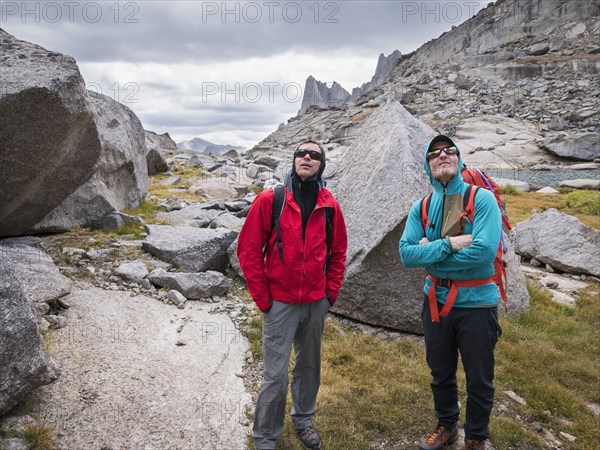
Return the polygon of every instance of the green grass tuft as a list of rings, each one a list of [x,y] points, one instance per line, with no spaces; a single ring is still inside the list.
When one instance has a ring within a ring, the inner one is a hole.
[[[262,314],[257,314],[259,315],[254,315],[247,319],[243,325],[243,331],[245,336],[249,342],[249,349],[255,359],[262,359]]]
[[[564,200],[565,206],[572,209],[577,212],[590,215],[600,215],[600,191],[580,190],[575,190],[566,194]]]
[[[54,428],[42,421],[38,421],[33,425],[26,426],[23,431],[21,437],[27,444],[29,450],[59,450],[59,447],[56,441]]]
[[[504,186],[500,186],[500,191],[501,195],[512,195],[516,196],[521,195],[521,191],[518,190],[515,186],[508,184]]]
[[[145,229],[143,225],[129,222],[123,225],[112,232],[116,235],[121,236],[128,236],[134,240],[142,238],[141,234],[145,233]]]
[[[146,200],[141,203],[135,208],[122,210],[122,212],[129,215],[138,216],[142,218],[145,222],[152,223],[156,220],[156,214],[160,211],[158,207],[158,203]]]

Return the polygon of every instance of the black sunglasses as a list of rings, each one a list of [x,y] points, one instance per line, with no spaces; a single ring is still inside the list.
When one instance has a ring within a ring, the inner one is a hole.
[[[323,156],[319,151],[303,149],[300,149],[295,151],[294,156],[296,158],[303,158],[307,155],[309,155],[310,159],[318,161],[321,161],[323,158]]]
[[[430,160],[434,159],[440,156],[441,152],[443,151],[448,155],[455,155],[459,154],[459,152],[458,148],[454,146],[450,146],[450,147],[439,148],[434,150],[429,151],[427,154],[427,159]]]

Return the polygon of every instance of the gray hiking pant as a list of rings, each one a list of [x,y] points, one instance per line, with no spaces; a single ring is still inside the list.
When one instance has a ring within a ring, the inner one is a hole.
[[[303,428],[310,425],[315,412],[316,399],[320,384],[321,342],[325,318],[330,306],[326,297],[318,301],[307,304],[292,304],[274,301],[270,312],[263,316],[262,344],[264,364],[262,383],[256,406],[253,433],[254,442],[257,449],[275,449],[277,440],[283,430],[288,384],[288,367],[292,346],[294,346],[295,364],[292,373],[291,393],[293,403],[291,417],[296,428]]]

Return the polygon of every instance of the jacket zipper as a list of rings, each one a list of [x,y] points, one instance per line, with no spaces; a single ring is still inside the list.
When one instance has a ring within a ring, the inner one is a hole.
[[[443,196],[441,214],[441,219],[439,231],[439,238],[441,238],[441,232],[443,227],[444,221],[444,215],[445,199],[447,192],[447,187],[444,187],[443,190]]]
[[[299,303],[301,302],[302,298],[302,293],[303,281],[306,274],[305,273],[304,259],[305,255],[305,237],[304,235],[302,242],[302,248],[301,263],[302,271],[301,276],[301,280],[299,292]],[[315,211],[321,207],[317,204],[311,213],[307,222],[307,228],[308,230],[308,225]]]

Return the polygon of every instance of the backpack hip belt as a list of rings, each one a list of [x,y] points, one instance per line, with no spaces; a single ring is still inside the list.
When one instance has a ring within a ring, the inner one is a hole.
[[[506,312],[508,312],[508,307],[506,286],[508,285],[506,268],[508,264],[504,261],[503,256],[506,251],[503,236],[501,236],[501,241],[498,248],[494,262],[494,275],[491,279],[498,286],[501,299],[503,300]],[[479,186],[473,185],[469,185],[466,190],[463,199],[463,211],[459,217],[466,216],[471,223],[473,223],[475,212],[475,194],[479,191]],[[421,222],[424,236],[426,236],[427,226],[434,227],[434,224],[429,221],[428,216],[429,208],[432,194],[429,194],[421,200]],[[453,293],[452,289],[448,296],[453,295],[450,302],[453,303],[457,294],[457,287],[470,287],[488,283],[488,279],[472,281],[476,283],[482,281],[480,284],[462,285],[466,281],[457,281],[447,280],[451,283],[462,283],[456,285]],[[436,301],[435,299],[434,284],[429,291],[430,305],[435,305]],[[447,308],[442,310],[444,318],[450,311],[452,304]],[[481,171],[481,178],[486,182],[488,186],[492,186],[483,173]],[[437,308],[431,308],[433,320],[434,314],[437,318]],[[460,173],[470,173],[467,168]],[[507,228],[511,229],[510,224],[506,222]],[[428,275],[432,281],[436,278]],[[452,287],[450,283],[444,287]],[[494,188],[491,192],[495,192]],[[431,300],[433,295],[433,301]]]
[[[440,279],[428,274],[427,276],[432,282],[432,283],[428,291],[428,295],[431,318],[432,322],[439,322],[439,317],[446,317],[449,313],[453,306],[458,293],[458,288],[465,287],[472,287],[494,283],[494,281],[492,277],[482,279],[470,280],[460,280]],[[450,289],[447,296],[446,301],[441,311],[438,312],[437,301],[435,290],[435,286],[442,286],[447,287]]]

